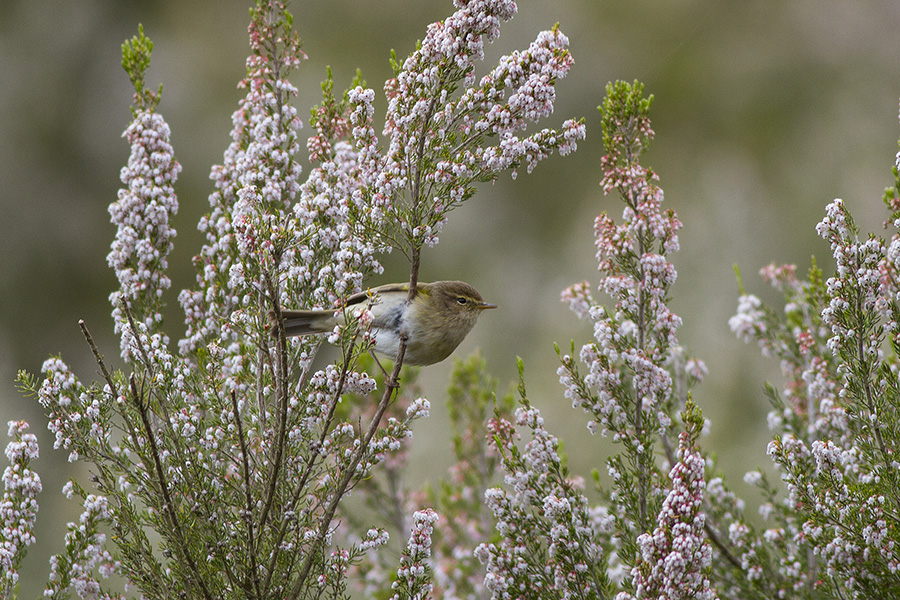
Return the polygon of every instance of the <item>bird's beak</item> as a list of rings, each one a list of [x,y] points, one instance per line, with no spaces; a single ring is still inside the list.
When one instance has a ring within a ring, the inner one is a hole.
[[[499,307],[495,304],[492,304],[484,302],[483,302],[477,305],[478,309],[491,309]]]

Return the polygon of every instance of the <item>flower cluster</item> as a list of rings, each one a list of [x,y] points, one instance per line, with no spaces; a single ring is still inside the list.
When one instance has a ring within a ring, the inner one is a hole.
[[[170,132],[169,127],[160,115],[148,110],[140,110],[124,133],[131,145],[131,153],[127,166],[122,169],[121,180],[127,187],[119,190],[118,200],[110,205],[109,211],[117,232],[106,261],[114,270],[119,282],[119,289],[110,295],[116,327],[116,333],[121,334],[121,354],[126,360],[131,358],[131,337],[122,331],[128,324],[125,314],[126,307],[139,307],[140,312],[133,317],[151,331],[157,331],[162,321],[162,294],[172,285],[167,274],[167,257],[173,246],[172,239],[176,234],[169,221],[178,211],[178,203],[173,187],[182,166],[173,158],[173,150],[169,142]]]
[[[578,483],[567,478],[558,451],[558,440],[546,429],[543,418],[523,395],[515,416],[516,426],[497,416],[489,422],[492,447],[500,454],[507,488],[493,488],[486,491],[485,502],[493,513],[500,542],[483,543],[476,548],[475,555],[487,568],[484,585],[495,599],[514,597],[604,597],[609,584],[606,573],[606,562],[598,524]],[[523,452],[516,445],[517,427],[530,431],[531,437]]]
[[[84,510],[77,523],[69,523],[65,540],[66,544],[65,551],[52,557],[50,561],[51,570],[47,587],[43,597],[55,600],[68,598],[67,592],[70,588],[81,598],[89,598],[101,600],[124,599],[122,595],[106,592],[94,574],[95,570],[104,579],[120,571],[120,564],[105,547],[106,534],[99,530],[99,526],[110,521],[111,515],[106,497],[88,494],[84,502]]]
[[[776,593],[806,593],[814,584],[846,598],[887,597],[898,594],[897,524],[890,516],[900,508],[898,462],[894,451],[900,438],[900,425],[895,417],[900,391],[897,378],[900,283],[897,260],[900,237],[896,232],[889,242],[875,236],[861,237],[843,200],[830,202],[816,232],[830,244],[836,273],[827,279],[815,264],[806,280],[798,280],[794,266],[764,268],[762,277],[786,296],[783,316],[764,306],[753,296],[743,294],[739,314],[731,320],[732,329],[745,341],[757,340],[764,353],[780,358],[786,382],[782,393],[769,389],[773,408],[768,421],[776,436],[768,450],[788,489],[785,499],[758,474],[752,477],[769,501],[760,509],[776,526],[759,535],[740,521],[732,524],[733,541],[761,587]],[[893,214],[887,223],[898,228],[895,197],[899,186],[886,191],[884,201]],[[894,164],[895,181],[900,185],[897,168]]]
[[[430,581],[431,568],[429,562],[431,555],[432,537],[434,525],[438,520],[438,514],[431,509],[416,511],[413,516],[414,524],[406,547],[401,558],[400,566],[397,571],[397,578],[392,585],[394,592],[393,600],[399,600],[403,598],[424,600],[432,597],[433,585]]]
[[[237,340],[245,333],[232,327],[231,316],[234,311],[251,309],[261,303],[259,291],[274,292],[264,286],[265,275],[271,277],[295,261],[293,229],[288,210],[299,193],[301,168],[295,156],[299,149],[298,130],[302,124],[290,100],[298,93],[287,77],[304,59],[298,36],[283,17],[284,3],[258,6],[249,28],[251,53],[247,61],[247,76],[240,85],[248,90],[233,117],[232,141],[225,153],[223,164],[213,167],[211,177],[217,190],[208,198],[213,211],[201,219],[198,229],[206,234],[207,243],[193,261],[197,269],[197,290],[183,290],[178,298],[186,314],[187,334],[178,344],[185,355],[212,342]],[[238,346],[223,344],[227,352],[239,351]]]
[[[29,462],[38,458],[38,448],[36,435],[27,432],[28,424],[23,421],[9,421],[8,436],[13,439],[7,444],[5,453],[10,465],[4,469],[2,479],[5,491],[0,502],[0,574],[0,597],[8,598],[17,586],[19,577],[18,569],[26,553],[27,547],[35,542],[34,527],[38,510],[36,495],[42,491],[40,476],[29,468]]]
[[[64,449],[69,451],[69,461],[73,462],[79,459],[78,441],[83,438],[93,437],[96,441],[107,436],[99,418],[100,402],[92,399],[85,392],[83,385],[79,382],[66,364],[60,358],[51,358],[43,363],[42,372],[45,376],[38,394],[38,400],[48,413],[48,429],[55,435],[54,449]]]
[[[599,268],[604,274],[599,287],[616,301],[615,311],[610,311],[593,301],[587,282],[579,283],[564,291],[562,297],[579,316],[589,316],[594,323],[595,342],[585,345],[579,355],[589,370],[589,375],[581,376],[571,355],[564,356],[559,375],[574,406],[581,406],[593,416],[592,429],[598,424],[603,433],[611,432],[616,440],[635,448],[647,445],[649,432],[660,431],[666,426],[672,387],[672,377],[665,365],[676,342],[675,331],[681,321],[666,305],[668,291],[677,274],[666,256],[678,249],[677,231],[682,225],[673,211],[661,212],[662,191],[652,182],[657,176],[637,162],[652,135],[647,114],[650,101],[641,98],[642,88],[620,83],[609,87],[607,99],[602,107],[607,154],[603,159],[604,176],[602,184],[606,192],[617,190],[625,203],[622,225],[617,225],[604,212],[596,218],[595,229]],[[633,386],[635,393],[624,392]]]
[[[678,451],[678,461],[669,473],[672,486],[665,499],[657,519],[657,525],[652,533],[644,533],[637,539],[641,555],[638,563],[632,570],[635,593],[622,592],[616,596],[616,600],[633,600],[637,598],[651,598],[712,600],[718,597],[710,585],[709,575],[712,552],[704,531],[705,515],[702,510],[705,485],[704,475],[705,461],[698,451],[691,447],[693,443],[688,433],[683,431]]]
[[[293,207],[290,221],[296,240],[296,258],[286,266],[283,302],[293,302],[291,295],[310,298],[311,305],[332,307],[341,299],[362,289],[364,276],[383,271],[375,254],[385,249],[366,237],[355,224],[360,213],[369,213],[370,226],[381,227],[382,216],[371,213],[362,198],[363,191],[377,174],[377,140],[372,126],[374,93],[357,85],[339,103],[332,94],[333,83],[330,77],[323,85],[323,101],[314,111],[312,123],[316,131],[307,144],[311,161],[319,163],[301,186],[298,201]]]
[[[402,63],[393,63],[397,75],[384,85],[389,102],[384,131],[388,146],[382,156],[369,155],[368,167],[377,169],[363,195],[374,217],[386,217],[390,229],[385,241],[415,258],[417,246],[434,245],[449,211],[473,195],[475,182],[494,180],[501,171],[525,165],[528,171],[554,150],[564,155],[575,149],[577,141],[584,138],[584,123],[572,120],[565,121],[560,129],[547,129],[522,137],[516,134],[551,113],[555,99],[555,82],[569,71],[573,61],[568,49],[568,40],[558,29],[542,32],[527,50],[504,56],[493,70],[476,82],[475,66],[483,57],[483,41],[493,41],[499,34],[499,24],[513,17],[517,5],[509,0],[456,1],[459,10],[443,21],[431,25],[419,48]],[[368,225],[368,231],[379,231],[377,223]],[[497,140],[496,145],[486,146],[487,140]]]
[[[484,358],[478,353],[463,361],[457,361],[447,393],[447,404],[452,432],[454,462],[439,489],[429,491],[427,502],[444,516],[434,535],[434,579],[438,590],[447,598],[487,597],[488,592],[485,586],[483,568],[473,552],[476,546],[491,536],[493,516],[484,502],[485,492],[495,483],[501,457],[486,437],[484,425],[492,413],[511,420],[514,405],[512,397],[496,398],[497,381],[489,374]]]
[[[651,530],[654,515],[663,510],[663,476],[656,461],[655,448],[661,438],[668,449],[678,406],[687,400],[689,387],[701,379],[706,369],[701,361],[687,356],[677,342],[675,332],[682,322],[667,306],[669,291],[677,275],[667,256],[679,249],[677,232],[682,225],[674,211],[662,211],[663,194],[652,171],[638,162],[653,136],[648,114],[652,97],[644,99],[642,85],[620,82],[607,86],[607,95],[601,108],[606,155],[602,158],[603,177],[601,185],[606,193],[617,192],[625,205],[621,225],[603,212],[596,218],[594,227],[598,266],[602,275],[598,289],[613,299],[616,307],[609,309],[594,300],[589,283],[580,282],[563,291],[562,298],[579,317],[592,320],[594,340],[582,347],[578,355],[588,372],[583,374],[576,361],[574,341],[570,353],[560,353],[561,364],[557,373],[574,408],[581,408],[590,415],[589,430],[611,436],[624,450],[608,459],[606,468],[613,481],[607,515],[616,524],[614,533],[606,531],[601,537],[604,545],[615,551],[616,568],[635,569],[646,551],[637,537]]]

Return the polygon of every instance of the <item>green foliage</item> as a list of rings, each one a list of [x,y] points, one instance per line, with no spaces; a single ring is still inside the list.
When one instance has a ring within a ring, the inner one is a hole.
[[[647,149],[652,133],[649,129],[649,112],[654,96],[643,97],[644,85],[635,79],[633,85],[623,81],[609,82],[606,87],[606,95],[603,102],[598,108],[602,118],[603,143],[608,153],[624,164],[632,162]],[[619,150],[616,150],[624,141],[626,145]]]
[[[135,104],[132,108],[132,113],[136,115],[139,110],[153,112],[157,107],[161,97],[162,89],[161,83],[156,93],[145,87],[145,75],[150,63],[154,43],[144,34],[143,26],[139,25],[138,35],[122,44],[122,65],[128,75],[135,90]]]

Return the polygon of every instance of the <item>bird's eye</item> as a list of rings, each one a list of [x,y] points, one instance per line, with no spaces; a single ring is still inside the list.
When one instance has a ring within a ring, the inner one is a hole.
[[[464,297],[458,297],[457,299],[457,303],[461,305],[463,305],[467,304],[467,299]]]

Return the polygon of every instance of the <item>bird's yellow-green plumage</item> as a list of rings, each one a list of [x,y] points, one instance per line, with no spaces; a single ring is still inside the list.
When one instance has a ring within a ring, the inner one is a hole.
[[[408,301],[409,283],[388,284],[348,297],[343,308],[357,316],[368,307],[373,317],[370,325],[375,344],[375,350],[391,357],[396,356],[401,336],[405,336],[407,340],[405,363],[413,365],[429,365],[446,359],[470,332],[482,310],[497,306],[484,302],[475,288],[461,281],[440,281],[431,283],[418,283],[412,302]],[[292,336],[331,332],[335,326],[344,324],[344,310],[287,310],[282,312],[286,334]],[[369,297],[375,299],[370,305]]]

